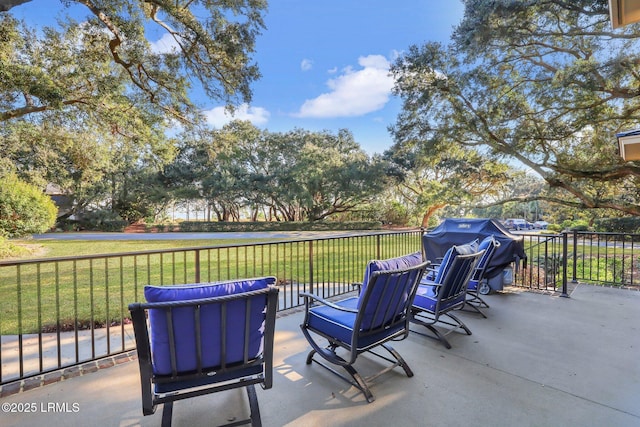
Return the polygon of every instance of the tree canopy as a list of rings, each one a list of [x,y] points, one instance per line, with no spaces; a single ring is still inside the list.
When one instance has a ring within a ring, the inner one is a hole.
[[[617,30],[611,30],[606,0],[532,0],[515,2],[504,0],[465,0],[465,14],[448,46],[432,43],[411,46],[394,64],[392,71],[396,78],[395,92],[403,98],[403,109],[392,132],[397,141],[418,140],[430,148],[452,143],[476,148],[496,159],[507,159],[538,173],[548,184],[547,192],[517,198],[523,200],[538,198],[576,207],[613,209],[626,214],[640,215],[639,166],[636,162],[623,162],[617,152],[615,134],[620,131],[638,127],[640,110],[640,27],[634,25]]]
[[[16,20],[8,13],[0,14],[0,36],[3,42],[0,48],[1,81],[0,120],[7,120],[45,111],[75,108],[86,113],[96,110],[105,114],[120,112],[109,123],[115,127],[137,105],[144,102],[153,110],[184,122],[193,121],[197,115],[187,93],[194,81],[209,98],[224,102],[231,106],[241,101],[248,102],[251,98],[250,84],[260,76],[256,64],[250,62],[256,37],[263,28],[263,14],[267,2],[263,0],[237,0],[221,2],[198,0],[170,1],[164,0],[122,1],[77,0],[60,2],[64,5],[85,7],[87,18],[81,22],[68,18],[60,22],[59,28],[43,28],[41,33]],[[156,30],[170,41],[171,48],[155,49],[147,38],[150,30]]]
[[[221,221],[240,218],[240,208],[249,208],[252,213],[252,219],[256,219],[260,209],[266,209],[265,218],[289,221],[316,221],[341,213],[350,211],[373,198],[385,185],[385,163],[379,159],[370,158],[354,140],[350,132],[342,130],[335,134],[327,131],[315,132],[298,129],[282,133],[259,130],[249,122],[233,121],[219,130],[212,131],[208,138],[183,138],[179,153],[174,162],[165,169],[166,180],[175,184],[177,192],[188,198],[203,198]]]
[[[62,17],[57,27],[32,28],[7,13],[0,13],[0,143],[4,166],[25,180],[43,188],[52,181],[74,196],[76,212],[110,197],[112,208],[132,221],[140,215],[133,206],[144,207],[151,200],[162,204],[162,195],[144,195],[135,191],[141,186],[159,189],[156,175],[175,155],[174,141],[167,137],[179,124],[183,129],[203,127],[200,107],[189,98],[194,89],[216,102],[223,102],[229,107],[251,100],[251,83],[259,77],[257,66],[251,59],[256,37],[262,29],[266,2],[262,0],[234,0],[225,2],[132,0],[104,1],[59,1],[60,8],[74,8],[74,17],[87,13],[80,22],[69,16]],[[171,48],[158,49],[148,39],[150,32],[169,40]]]

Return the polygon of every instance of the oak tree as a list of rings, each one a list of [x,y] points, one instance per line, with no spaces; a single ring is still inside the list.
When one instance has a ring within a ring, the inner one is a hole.
[[[640,122],[640,26],[634,25],[615,30],[610,27],[607,0],[530,0],[517,2],[504,0],[465,0],[465,14],[448,46],[432,43],[411,47],[397,61],[392,69],[397,81],[395,92],[403,98],[403,109],[393,130],[397,141],[417,139],[430,148],[452,143],[478,149],[496,159],[506,159],[538,174],[547,184],[547,192],[517,198],[522,201],[541,199],[579,208],[613,209],[622,214],[640,215],[640,165],[636,162],[624,162],[617,153],[616,132],[637,128]]]

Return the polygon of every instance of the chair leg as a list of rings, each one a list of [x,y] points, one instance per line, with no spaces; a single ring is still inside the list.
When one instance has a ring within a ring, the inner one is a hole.
[[[485,303],[483,299],[478,296],[476,291],[472,292],[467,292],[467,297],[464,304],[460,310],[467,311],[471,311],[479,314],[486,319],[487,315],[479,308],[489,308],[489,304]]]
[[[485,300],[481,298],[477,289],[476,290],[468,291],[466,296],[467,296],[465,303],[465,307],[469,306],[477,312],[481,314],[486,318],[486,315],[479,309],[484,308],[490,308],[489,304]]]
[[[250,408],[250,418],[252,427],[262,427],[260,413],[255,386],[252,384],[246,387],[248,396]]]
[[[476,302],[475,303],[473,299],[466,301],[466,302],[464,306],[461,310],[468,311],[474,310],[472,311],[479,314],[484,318],[488,318],[480,308],[481,306],[482,308],[482,304]]]
[[[163,407],[161,426],[164,427],[170,427],[172,422],[173,401],[164,402]]]
[[[451,349],[452,347],[446,338],[447,337],[443,334],[437,329],[432,325],[425,324],[424,326],[428,328],[433,334],[434,336],[430,338],[433,338],[439,340],[447,349]],[[421,334],[429,337],[431,337],[425,334]]]
[[[313,356],[316,354],[316,350],[311,350],[308,354],[306,360],[306,364],[309,365],[311,364],[313,360]]]
[[[440,316],[446,316],[452,319],[455,323],[443,321],[440,318],[433,320],[429,323],[422,321],[417,317],[417,313],[413,313],[411,322],[424,326],[431,331],[433,335],[426,334],[413,330],[412,332],[434,339],[438,340],[448,349],[453,348],[445,337],[459,328],[461,328],[465,331],[467,335],[472,335],[472,333],[466,325],[460,319],[448,312],[449,313],[444,313]],[[447,325],[454,327],[443,333],[434,326],[437,323],[441,323]]]
[[[460,319],[449,312],[445,314],[451,318],[457,323],[457,327],[464,329],[467,334],[468,335],[472,335],[472,333],[471,331]]]
[[[307,354],[306,364],[310,364],[314,362],[323,367],[337,376],[360,390],[364,395],[368,403],[372,403],[375,399],[364,379],[355,369],[352,365],[348,363],[335,352],[337,345],[331,344],[324,349],[318,348],[316,342],[311,340],[313,349]],[[313,358],[316,353],[332,364],[342,366],[347,372],[351,378],[341,374],[336,370],[324,363]]]
[[[355,381],[357,385],[356,387],[360,389],[364,395],[368,403],[372,403],[375,399],[373,395],[365,381],[359,373],[355,369],[352,365],[347,365],[343,367],[351,376]]]
[[[415,375],[414,374],[409,366],[406,362],[402,357],[394,348],[387,344],[382,344],[382,347],[386,349],[395,358],[397,362],[396,361],[397,366],[398,366],[402,367],[405,373],[408,377],[412,377]]]
[[[474,304],[480,307],[485,308],[490,308],[490,307],[487,302],[478,295],[474,295]]]

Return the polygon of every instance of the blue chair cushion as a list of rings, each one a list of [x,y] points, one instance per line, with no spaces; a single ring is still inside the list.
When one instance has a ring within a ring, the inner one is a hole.
[[[357,314],[338,310],[328,306],[323,306],[312,307],[309,312],[308,323],[309,328],[325,335],[330,336],[348,345],[352,344],[353,330]],[[375,334],[364,336],[360,336],[358,342],[358,348],[364,348],[381,340],[396,332],[403,330],[406,325],[400,324],[391,329],[385,330]],[[346,308],[357,309],[358,303],[358,296],[336,302],[335,304]]]
[[[383,260],[370,260],[365,269],[364,277],[360,294],[363,294],[372,273],[379,271],[400,270],[409,268],[421,264],[423,261],[421,250],[413,253],[399,257]]]
[[[492,257],[495,251],[496,241],[493,236],[488,236],[480,242],[478,246],[477,251],[485,251],[482,256],[479,260],[474,270],[474,273],[468,284],[467,289],[472,290],[477,290],[481,277],[479,277],[482,273],[486,267],[489,261]]]
[[[364,315],[361,327],[367,329],[376,327],[393,322],[399,313],[389,312],[390,311],[378,312],[376,309],[378,301],[382,300],[389,301],[389,307],[397,307],[400,311],[410,297],[409,292],[411,289],[407,287],[404,292],[394,292],[394,286],[385,287],[383,286],[377,286],[370,295],[367,306],[368,307],[364,307]],[[422,253],[419,251],[404,256],[383,260],[378,260],[370,261],[367,266],[365,272],[365,279],[358,303],[356,308],[361,309],[364,302],[363,294],[364,295],[373,274],[378,271],[382,271],[403,270],[418,265],[422,263]],[[400,275],[392,275],[387,279],[393,281],[401,280]]]
[[[259,278],[227,282],[173,286],[145,286],[144,293],[147,302],[161,302],[195,300],[234,294],[267,288],[272,279],[268,278]],[[197,367],[197,353],[194,311],[194,307],[181,307],[172,309],[172,320],[174,332],[177,364],[177,372],[182,373],[194,371]],[[222,356],[221,311],[219,303],[201,307],[200,311],[202,364],[204,368],[216,368],[223,364]],[[155,375],[169,375],[172,371],[170,353],[170,344],[165,311],[161,309],[149,309],[150,340],[152,352],[153,370]],[[226,351],[225,364],[244,362],[245,299],[227,303],[226,336]],[[253,310],[250,316],[249,351],[249,361],[262,353],[262,344],[264,317],[262,310]],[[266,295],[253,296],[252,307],[264,307],[266,303]]]
[[[483,239],[478,246],[477,252],[484,250],[484,253],[478,262],[476,269],[483,269],[491,257],[495,249],[495,244],[496,242],[492,235],[487,237],[487,238]]]
[[[432,285],[424,284],[420,284],[416,293],[414,300],[413,305],[418,307],[428,312],[433,312],[435,311],[438,298],[435,291],[436,287]],[[463,294],[452,300],[442,302],[439,308],[440,311],[448,309],[450,307],[460,303],[465,300],[465,295]]]
[[[478,241],[477,239],[467,244],[461,245],[455,245],[448,249],[438,269],[434,279],[435,283],[440,283],[446,275],[450,267],[454,260],[457,255],[466,255],[471,254],[477,252]]]

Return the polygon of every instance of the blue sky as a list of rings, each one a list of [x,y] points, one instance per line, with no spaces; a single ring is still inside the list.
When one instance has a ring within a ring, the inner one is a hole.
[[[271,0],[265,19],[267,28],[258,39],[254,57],[263,77],[253,85],[254,96],[251,105],[240,106],[235,118],[250,120],[258,127],[275,132],[285,132],[295,127],[315,131],[327,130],[335,133],[342,128],[351,130],[357,142],[370,154],[381,153],[392,145],[392,139],[387,129],[395,120],[401,106],[400,101],[390,94],[393,83],[387,69],[397,56],[411,45],[432,41],[447,42],[455,25],[462,19],[464,5],[458,0],[327,0],[320,1],[300,0]],[[55,8],[51,7],[53,0],[35,0],[12,9],[11,13],[33,25],[53,24],[56,12],[64,10],[57,1]],[[208,120],[216,128],[231,119],[225,114],[223,106],[204,99],[198,99]],[[153,40],[159,49],[166,48],[161,40]]]

